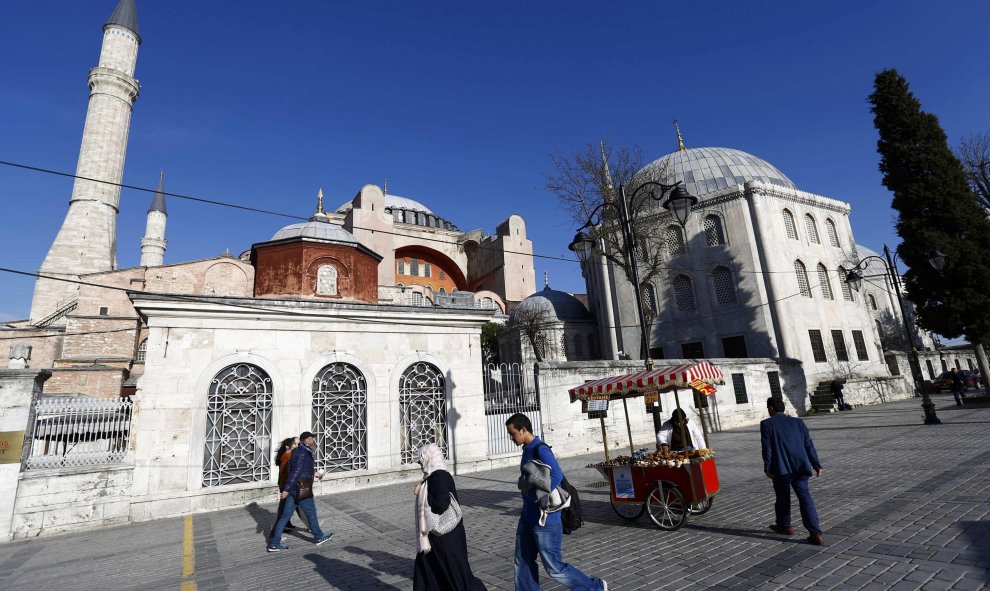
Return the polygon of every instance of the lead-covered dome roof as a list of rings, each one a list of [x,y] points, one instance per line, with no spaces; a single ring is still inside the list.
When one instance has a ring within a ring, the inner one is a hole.
[[[359,244],[357,238],[352,234],[340,226],[326,221],[311,220],[307,222],[288,225],[279,230],[271,239],[273,241],[299,237],[350,244]]]
[[[670,184],[681,180],[684,188],[691,194],[697,196],[731,186],[741,185],[749,181],[758,181],[791,189],[797,189],[796,185],[778,169],[763,159],[743,151],[729,148],[713,147],[702,147],[679,150],[666,155],[648,164],[637,174],[638,178],[647,178]]]
[[[408,198],[389,194],[385,194],[385,207],[388,209],[400,209],[425,213],[430,214],[434,213],[430,209],[423,204],[415,200]],[[336,209],[337,213],[345,213],[351,210],[353,205],[350,200]]]
[[[512,311],[509,322],[514,323],[530,310],[534,313],[542,312],[546,314],[545,322],[595,322],[587,308],[573,296],[565,292],[553,290],[547,285],[542,291],[532,294],[519,303]]]

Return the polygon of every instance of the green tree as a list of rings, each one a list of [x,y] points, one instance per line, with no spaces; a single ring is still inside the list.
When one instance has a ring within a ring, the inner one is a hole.
[[[482,326],[481,335],[481,345],[484,363],[489,363],[496,364],[500,363],[498,342],[499,336],[505,328],[502,324],[495,322],[487,322]]]
[[[977,198],[971,190],[963,166],[953,153],[936,116],[922,111],[920,101],[910,92],[908,82],[894,69],[879,72],[875,80],[875,89],[869,99],[879,137],[877,147],[884,184],[893,194],[892,206],[898,213],[896,229],[903,242],[897,251],[908,268],[904,276],[909,296],[916,306],[920,325],[950,338],[964,336],[973,344],[983,343],[990,339],[990,240],[990,225]],[[935,248],[946,256],[946,267],[939,272],[926,262]],[[988,375],[986,356],[981,347],[977,347],[982,374]]]

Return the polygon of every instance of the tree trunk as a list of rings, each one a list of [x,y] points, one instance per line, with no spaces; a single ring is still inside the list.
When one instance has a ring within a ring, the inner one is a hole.
[[[984,346],[985,344],[981,342],[974,345],[976,352],[978,364],[982,378],[985,384],[990,378],[990,373],[988,373],[988,360]],[[982,383],[979,387],[985,387]],[[984,393],[990,393],[989,389]]]

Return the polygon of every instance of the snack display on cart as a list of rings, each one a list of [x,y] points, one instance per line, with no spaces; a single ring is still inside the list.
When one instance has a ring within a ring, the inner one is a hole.
[[[660,466],[673,467],[680,467],[685,464],[701,462],[715,457],[712,449],[700,449],[698,450],[690,450],[682,452],[658,451],[650,453],[636,454],[632,456],[618,456],[602,462],[589,464],[585,467],[592,468],[607,467],[628,465],[638,467],[656,467]]]

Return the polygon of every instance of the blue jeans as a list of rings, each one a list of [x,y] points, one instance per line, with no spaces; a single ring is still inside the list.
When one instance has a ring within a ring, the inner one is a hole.
[[[309,524],[309,528],[315,540],[320,540],[324,535],[319,525],[314,499],[308,498],[298,502],[293,495],[289,494],[284,500],[285,504],[282,513],[277,522],[267,543],[269,547],[274,547],[281,543],[281,539],[284,529],[295,509],[297,505],[301,508]]]
[[[515,591],[539,591],[539,573],[537,563],[537,555],[542,561],[545,569],[551,578],[573,591],[601,591],[604,587],[601,580],[589,577],[573,566],[563,561],[561,549],[563,531],[561,523],[549,523],[542,527],[537,523],[525,523],[520,521],[517,527],[514,565],[515,573]]]
[[[805,528],[812,534],[822,534],[815,504],[811,496],[808,484],[809,477],[786,474],[773,476],[772,480],[776,498],[775,507],[776,525],[783,527],[791,527],[791,503],[790,490],[793,489],[798,499],[802,521]]]

